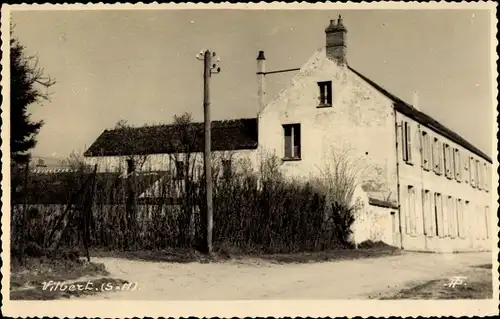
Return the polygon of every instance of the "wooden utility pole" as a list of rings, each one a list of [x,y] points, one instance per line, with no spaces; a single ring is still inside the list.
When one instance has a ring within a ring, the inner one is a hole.
[[[215,51],[213,54],[208,50],[202,50],[198,56],[197,54],[197,59],[204,61],[204,99],[203,103],[204,113],[204,172],[205,176],[206,212],[206,250],[207,254],[211,254],[213,249],[212,244],[213,222],[213,208],[212,191],[213,185],[211,167],[211,130],[210,107],[210,81],[211,75],[220,72],[220,68],[216,64],[212,64],[212,59],[216,57]]]

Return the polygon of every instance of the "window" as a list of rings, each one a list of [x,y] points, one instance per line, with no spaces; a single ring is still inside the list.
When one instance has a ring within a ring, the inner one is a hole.
[[[412,186],[408,186],[407,200],[406,221],[406,233],[408,234],[412,234],[412,235],[416,234],[416,221],[415,192],[415,188]]]
[[[445,176],[449,178],[451,178],[451,169],[450,152],[450,148],[448,144],[443,143],[443,154],[444,162]]]
[[[457,213],[458,235],[461,239],[466,237],[465,231],[466,231],[465,225],[464,212],[464,204],[462,200],[461,199],[457,199],[457,204],[456,202],[457,209]]]
[[[38,163],[37,166],[42,167],[46,167],[44,159],[38,159]]]
[[[330,81],[326,81],[322,82],[318,82],[319,92],[319,106],[321,107],[332,106],[332,82]]]
[[[431,168],[431,158],[432,154],[431,149],[430,138],[427,132],[423,131],[422,132],[422,167],[426,170],[430,170]]]
[[[422,191],[423,197],[423,204],[424,226],[424,234],[431,237],[435,235],[435,222],[433,216],[432,194],[429,190],[424,190]]]
[[[472,187],[476,187],[476,178],[475,165],[474,158],[472,157],[470,157],[469,162],[469,169],[470,179],[470,183]]]
[[[285,159],[301,159],[301,135],[300,124],[292,124],[290,125],[283,125],[284,133],[285,147],[284,151]]]
[[[185,166],[183,161],[179,160],[178,159],[175,163],[176,169],[176,179],[179,180],[183,180],[185,176]]]
[[[412,164],[412,143],[411,128],[410,123],[406,122],[403,122],[403,145],[402,149],[403,153],[403,161],[404,161],[408,164]]]
[[[442,172],[442,160],[441,156],[442,156],[441,146],[441,142],[436,138],[434,140],[433,154],[433,158],[434,170],[436,174],[441,174]]]
[[[232,172],[232,163],[230,159],[225,159],[227,160],[222,160],[223,178],[227,180],[228,180],[231,178]]]
[[[454,170],[455,172],[455,179],[459,182],[461,181],[462,171],[462,162],[460,159],[460,154],[459,149],[455,148],[453,154],[454,159],[453,160],[455,168]]]
[[[434,208],[436,227],[435,226],[436,231],[436,235],[440,237],[444,237],[444,232],[443,234],[444,229],[443,220],[443,212],[442,199],[441,194],[437,193],[435,193],[434,200]]]

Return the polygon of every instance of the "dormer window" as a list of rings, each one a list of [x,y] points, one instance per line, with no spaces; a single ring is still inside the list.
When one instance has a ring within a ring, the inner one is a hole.
[[[319,103],[318,107],[331,107],[332,105],[332,81],[325,81],[321,82],[318,82],[319,92]]]

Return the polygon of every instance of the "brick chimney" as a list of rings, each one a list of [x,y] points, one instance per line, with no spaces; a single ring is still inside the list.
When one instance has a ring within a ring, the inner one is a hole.
[[[328,58],[342,65],[347,64],[347,37],[346,39],[347,30],[343,23],[342,17],[339,15],[338,19],[335,23],[335,20],[330,20],[330,25],[325,29],[326,37],[326,54]]]

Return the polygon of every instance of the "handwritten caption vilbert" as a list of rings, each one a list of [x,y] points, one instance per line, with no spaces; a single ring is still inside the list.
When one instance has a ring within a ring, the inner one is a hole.
[[[111,291],[132,291],[137,290],[138,284],[134,282],[119,283],[109,282],[94,283],[92,280],[88,280],[85,284],[83,283],[69,283],[62,281],[50,281],[42,283],[42,290],[57,291],[100,291],[104,292]]]

